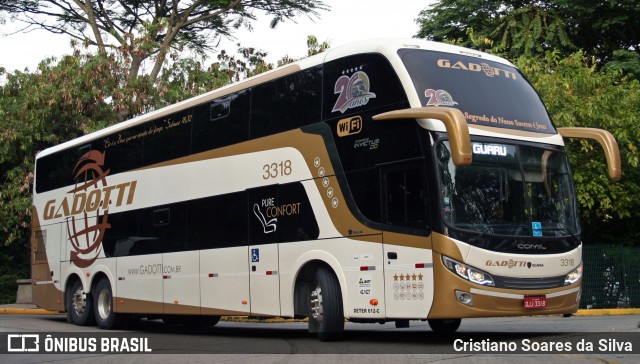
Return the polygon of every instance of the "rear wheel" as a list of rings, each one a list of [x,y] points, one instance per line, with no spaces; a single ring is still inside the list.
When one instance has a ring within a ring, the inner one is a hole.
[[[452,333],[458,330],[461,323],[461,319],[428,319],[429,325],[434,332],[439,333]]]
[[[316,272],[311,295],[311,315],[309,318],[309,331],[316,334],[321,341],[333,341],[342,339],[344,328],[344,316],[340,286],[333,272],[326,268],[319,268]]]
[[[114,313],[113,298],[111,286],[107,278],[102,278],[97,284],[94,289],[94,309],[96,322],[100,328],[110,330],[124,327],[129,316],[125,314]]]
[[[65,302],[67,314],[67,321],[74,323],[75,325],[84,326],[93,325],[95,322],[93,311],[93,296],[84,292],[83,286],[80,280],[75,280],[71,286],[70,289],[65,292]]]

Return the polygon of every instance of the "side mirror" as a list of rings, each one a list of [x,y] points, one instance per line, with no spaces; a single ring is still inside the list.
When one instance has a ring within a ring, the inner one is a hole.
[[[449,107],[420,107],[418,108],[411,108],[391,111],[373,116],[373,120],[412,119],[436,119],[443,122],[449,136],[449,140],[453,163],[457,166],[464,166],[472,164],[471,144],[468,126],[463,114],[457,109]]]
[[[621,176],[621,162],[618,144],[612,134],[605,130],[593,128],[569,127],[558,128],[558,131],[561,136],[565,138],[591,139],[599,142],[604,150],[608,166],[609,178],[614,181],[620,180]]]

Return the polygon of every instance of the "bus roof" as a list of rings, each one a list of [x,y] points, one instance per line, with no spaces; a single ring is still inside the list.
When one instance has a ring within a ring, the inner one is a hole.
[[[398,49],[405,48],[421,49],[477,57],[512,66],[510,62],[505,59],[486,53],[458,46],[423,40],[413,39],[373,39],[369,40],[350,43],[330,49],[325,52],[292,63],[243,80],[205,93],[191,98],[138,116],[97,131],[43,150],[35,158],[40,158],[62,150],[87,143],[100,138],[129,128],[217,98],[273,80],[320,64],[351,55],[365,53],[379,53],[392,60],[396,57]]]

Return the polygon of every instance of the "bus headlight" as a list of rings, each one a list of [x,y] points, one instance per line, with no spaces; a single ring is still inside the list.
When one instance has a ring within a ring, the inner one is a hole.
[[[570,285],[576,283],[582,276],[583,269],[582,266],[582,262],[578,267],[569,273],[566,277],[564,283],[564,285]]]
[[[494,286],[494,281],[491,275],[474,267],[458,262],[445,256],[442,256],[443,264],[451,271],[461,277],[469,281],[480,285],[487,286]]]

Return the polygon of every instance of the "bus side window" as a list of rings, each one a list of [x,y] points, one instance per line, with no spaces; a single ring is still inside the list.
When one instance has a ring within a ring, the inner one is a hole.
[[[247,222],[249,217],[247,213],[247,195],[245,191],[207,197],[188,202],[188,250],[199,250],[243,246],[247,246]]]
[[[139,232],[141,241],[135,245],[138,250],[142,249],[142,254],[146,254],[176,252],[186,250],[186,244],[187,232],[186,234],[187,223],[186,212],[187,214],[186,204],[182,203],[174,203],[176,204],[167,205],[160,207],[152,207],[140,210],[140,227]]]
[[[102,139],[102,145],[105,151],[105,165],[110,171],[110,175],[129,171],[140,167],[142,163],[143,149],[143,137],[145,126],[141,125],[136,127],[127,129],[112,135],[110,135]]]
[[[252,88],[251,111],[251,138],[257,138],[297,128],[320,121],[321,117],[322,89],[322,66],[317,66]]]
[[[75,168],[81,157],[87,152],[91,150],[92,144],[85,144],[74,148],[64,150],[42,158],[38,160],[36,179],[36,192],[41,193],[63,187],[74,185],[77,182],[81,182],[75,180]]]
[[[346,175],[353,198],[359,211],[368,219],[375,222],[381,222],[380,191],[380,184],[379,169],[375,168],[368,168],[347,173]]]
[[[191,141],[192,109],[187,110],[160,118],[145,124],[144,139],[143,165],[150,165],[163,162],[185,156],[189,154]]]
[[[230,114],[231,106],[231,100],[224,99],[222,100],[217,100],[210,104],[209,112],[210,116],[210,121],[214,121],[225,118]]]
[[[250,106],[250,92],[247,90],[225,96],[208,103],[194,107],[191,153],[196,153],[242,142],[247,140],[249,132]]]
[[[381,172],[382,186],[382,203],[383,223],[393,225],[421,229],[429,229],[428,208],[428,204],[427,193],[424,184],[423,174],[419,166],[413,165],[407,166],[397,166],[385,168]]]

